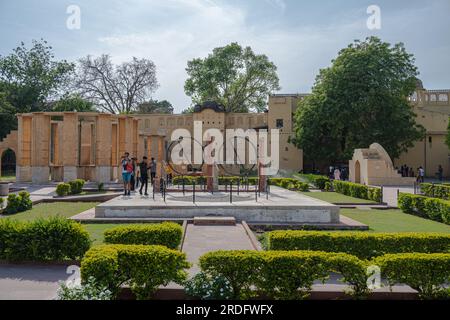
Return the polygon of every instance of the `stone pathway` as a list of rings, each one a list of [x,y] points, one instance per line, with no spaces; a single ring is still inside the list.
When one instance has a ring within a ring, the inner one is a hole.
[[[195,265],[189,270],[191,276],[195,274],[200,270],[197,264],[199,257],[208,252],[220,250],[254,250],[251,242],[242,224],[237,224],[234,226],[201,226],[190,224],[188,224],[184,241],[182,251],[186,253],[189,261]]]

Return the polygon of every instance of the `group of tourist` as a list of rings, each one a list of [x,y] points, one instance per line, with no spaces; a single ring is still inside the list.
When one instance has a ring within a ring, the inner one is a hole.
[[[420,165],[418,169],[417,167],[417,175],[412,167],[409,167],[405,164],[400,167],[400,169],[396,168],[399,174],[403,177],[414,177],[418,178],[416,179],[418,183],[423,183],[424,181],[425,175],[425,171],[423,167],[421,166]],[[439,165],[440,179],[442,179],[443,170],[442,166]]]
[[[343,167],[341,167],[343,168],[330,166],[329,169],[329,177],[330,179],[339,180],[347,180],[348,178],[348,172],[347,168]]]
[[[125,152],[121,159],[122,175],[124,186],[124,195],[131,195],[131,191],[135,191],[141,184],[139,192],[142,196],[144,190],[146,196],[148,193],[148,189],[149,171],[150,173],[150,179],[152,186],[156,175],[156,169],[157,167],[155,159],[152,157],[150,162],[148,162],[148,158],[145,155],[140,163],[137,162],[137,158],[131,157],[129,153]]]

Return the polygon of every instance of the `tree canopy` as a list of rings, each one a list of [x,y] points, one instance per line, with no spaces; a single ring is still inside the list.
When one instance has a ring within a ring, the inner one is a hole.
[[[204,59],[199,58],[188,61],[188,65],[186,70],[188,74],[188,78],[185,83],[185,91],[187,95],[191,97],[193,104],[201,104],[202,102],[210,100],[215,101],[225,106],[227,111],[237,112],[262,111],[266,108],[268,95],[280,89],[277,69],[274,63],[270,61],[266,55],[256,55],[250,47],[242,48],[238,43],[232,43],[224,47],[220,47],[216,48]]]
[[[312,90],[312,94],[300,102],[295,115],[295,135],[291,141],[303,150],[307,159],[324,164],[349,160],[355,148],[365,148],[374,142],[380,143],[387,151],[391,157],[395,158],[412,146],[414,141],[420,140],[424,134],[424,128],[417,124],[408,98],[415,90],[418,72],[414,64],[414,57],[406,51],[402,43],[392,45],[372,36],[364,41],[356,41],[340,52],[330,67],[320,70]]]
[[[141,114],[173,114],[174,109],[172,105],[169,101],[165,100],[157,101],[159,100],[150,100],[150,101],[140,104],[137,108],[136,113]]]
[[[88,101],[77,94],[70,94],[63,97],[59,100],[51,104],[52,111],[57,111],[62,112],[66,111],[89,112],[96,111],[94,106],[92,102]]]

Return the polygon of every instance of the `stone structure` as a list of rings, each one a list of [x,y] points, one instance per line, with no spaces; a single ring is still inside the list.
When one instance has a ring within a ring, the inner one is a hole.
[[[410,185],[414,184],[415,178],[403,177],[395,170],[393,163],[391,159],[383,147],[377,143],[373,143],[368,149],[356,149],[353,156],[352,160],[349,161],[349,173],[350,181],[367,185]]]

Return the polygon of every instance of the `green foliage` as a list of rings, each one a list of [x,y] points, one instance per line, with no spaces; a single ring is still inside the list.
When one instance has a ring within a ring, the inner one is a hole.
[[[55,103],[52,108],[52,111],[65,112],[70,112],[74,111],[79,112],[91,112],[96,111],[93,103],[87,100],[82,98],[79,94],[73,94],[71,95],[67,95],[63,97]]]
[[[448,224],[450,224],[450,201],[437,198],[431,198],[423,196],[403,193],[400,193],[398,199],[398,205],[401,210],[405,213],[411,214]]]
[[[222,276],[217,276],[213,277],[203,272],[199,272],[185,283],[185,290],[188,295],[192,297],[199,298],[203,300],[228,300],[232,298],[233,294],[232,288],[226,278]]]
[[[97,185],[97,190],[100,192],[105,190],[104,185],[104,183],[103,182],[99,182]]]
[[[441,184],[421,183],[420,186],[421,191],[423,192],[425,196],[438,198],[446,200],[450,200],[450,186],[448,185]]]
[[[266,108],[267,102],[267,96],[273,92],[279,90],[279,82],[276,66],[270,61],[266,55],[256,55],[250,47],[242,48],[238,43],[232,43],[224,47],[215,48],[212,53],[204,59],[199,58],[189,61],[186,70],[188,74],[188,78],[185,83],[185,91],[187,95],[191,97],[194,104],[199,104],[209,100],[215,101],[225,106],[227,111],[236,112],[248,112],[252,110],[261,112]]]
[[[71,185],[68,183],[59,183],[56,188],[56,192],[58,196],[68,196],[66,195],[71,194]]]
[[[295,191],[302,191],[304,192],[309,191],[309,187],[308,183],[305,183],[293,178],[270,178],[269,180],[269,184],[277,186],[283,188]]]
[[[435,233],[375,233],[353,232],[333,232],[311,231],[303,231],[291,230],[289,231],[273,231],[268,233],[266,237],[268,250],[307,250],[333,252],[341,252],[351,254],[362,259],[367,259],[389,253],[418,252],[429,253],[448,252],[450,249],[450,235]]]
[[[327,176],[312,174],[299,174],[300,177],[304,179],[308,182],[312,184],[317,188],[322,190],[326,189],[326,184],[331,182],[329,178]]]
[[[184,269],[189,268],[190,264],[186,260],[186,254],[161,246],[133,245],[103,245],[94,247],[87,252],[81,263],[81,275],[83,283],[92,276],[99,285],[107,287],[113,294],[113,296],[117,296],[121,285],[125,283],[129,284],[133,293],[135,293],[138,299],[149,299],[159,286],[166,285],[170,282],[181,284],[186,280],[187,274]]]
[[[433,254],[413,253],[405,253],[403,254],[390,254],[376,258],[374,263],[381,268],[383,277],[387,278],[390,285],[398,283],[406,284],[419,292],[420,299],[435,299],[450,298],[448,289],[443,286],[450,281],[450,254],[438,253]]]
[[[349,196],[357,198],[370,200],[378,202],[381,202],[382,198],[381,188],[375,187],[371,187],[364,185],[345,181],[335,180],[333,182],[333,188],[335,192],[343,194]]]
[[[160,224],[150,224],[134,225],[122,226],[111,229],[105,231],[104,236],[104,242],[112,244],[131,244],[154,245],[163,245],[169,248],[175,249],[180,245],[182,236],[182,227],[178,224],[169,222],[165,222]]]
[[[326,182],[324,188],[325,191],[327,192],[331,192],[333,188],[332,185],[332,183],[330,182]]]
[[[7,205],[5,209],[6,214],[14,214],[20,212],[26,211],[32,208],[32,202],[30,198],[30,194],[29,193],[25,191],[21,191],[18,195],[14,194],[9,194],[7,198]]]
[[[8,219],[0,219],[0,259],[11,261],[59,261],[69,259],[74,260],[82,257],[85,252],[89,249],[90,245],[89,234],[82,227],[79,223],[60,217],[54,217],[49,219],[38,219],[31,222],[25,222]]]
[[[3,209],[5,201],[3,197],[2,199],[0,196],[0,211]]]
[[[212,277],[224,277],[231,286],[233,294],[232,299],[246,299],[260,295],[275,299],[303,299],[309,296],[314,281],[320,280],[325,281],[331,272],[337,272],[341,274],[344,280],[350,284],[353,289],[352,294],[359,297],[366,295],[369,291],[366,285],[366,263],[353,256],[341,253],[330,253],[314,251],[267,251],[263,252],[253,251],[218,251],[205,254],[200,259],[200,266],[203,272]]]
[[[339,161],[347,161],[352,155],[355,149],[368,146],[376,141],[385,148],[392,158],[396,158],[424,136],[425,129],[414,121],[416,117],[407,98],[415,91],[418,73],[413,56],[407,53],[402,43],[391,45],[375,37],[371,37],[363,41],[356,41],[340,51],[330,67],[320,70],[310,96],[300,101],[295,116],[295,136],[291,141],[302,150],[309,159],[324,164]]]
[[[174,109],[172,105],[169,101],[165,100],[160,101],[156,100],[149,100],[151,101],[140,104],[135,112],[135,113],[140,114],[173,114]]]
[[[98,285],[93,277],[90,277],[83,285],[78,285],[70,286],[62,282],[57,292],[57,300],[78,300],[76,301],[85,300],[89,301],[94,300],[112,300],[112,293],[106,287],[102,287]]]
[[[79,194],[82,192],[85,182],[83,179],[76,179],[72,181],[69,181],[68,183],[70,186],[70,190],[71,190],[70,194]]]

